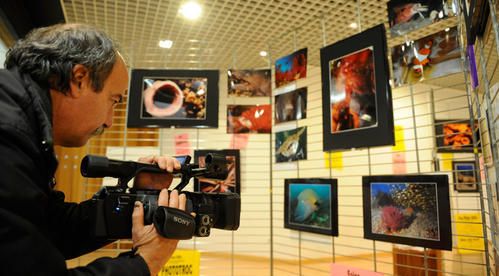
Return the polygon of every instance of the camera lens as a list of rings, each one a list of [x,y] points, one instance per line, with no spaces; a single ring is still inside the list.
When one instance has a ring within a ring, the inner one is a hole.
[[[209,215],[203,215],[201,219],[202,226],[203,225],[209,225],[210,223],[210,219]]]

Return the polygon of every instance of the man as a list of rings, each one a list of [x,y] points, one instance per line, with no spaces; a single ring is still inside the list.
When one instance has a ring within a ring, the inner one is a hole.
[[[91,210],[88,201],[77,204],[64,202],[64,194],[55,191],[53,178],[57,165],[52,145],[75,147],[83,146],[89,138],[112,126],[113,107],[122,100],[128,85],[128,73],[124,62],[110,38],[103,33],[89,26],[74,24],[61,24],[32,31],[25,39],[19,41],[6,55],[6,70],[0,70],[0,271],[0,275],[140,275],[157,274],[176,248],[178,241],[166,239],[159,235],[153,225],[143,225],[143,206],[137,201],[133,214],[132,238],[134,251],[114,258],[100,258],[86,266],[67,270],[65,260],[93,251],[112,241],[108,240],[97,240],[90,235],[92,223],[89,218]],[[159,205],[184,209],[186,198],[174,191],[170,194],[163,188],[159,197]],[[179,162],[172,158],[160,157],[146,157],[138,161],[156,163],[168,172],[181,168]],[[171,181],[171,174],[162,185],[166,189]]]

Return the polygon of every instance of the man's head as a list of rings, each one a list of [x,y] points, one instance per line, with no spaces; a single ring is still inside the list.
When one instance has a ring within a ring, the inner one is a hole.
[[[22,73],[27,74],[43,86],[49,87],[52,101],[52,119],[55,144],[72,147],[83,146],[92,135],[100,133],[103,129],[112,126],[113,107],[121,100],[128,86],[128,73],[123,59],[119,54],[112,40],[104,33],[90,26],[77,24],[61,24],[34,30],[23,39],[17,42],[15,46],[8,52],[6,60],[6,69],[15,67]]]

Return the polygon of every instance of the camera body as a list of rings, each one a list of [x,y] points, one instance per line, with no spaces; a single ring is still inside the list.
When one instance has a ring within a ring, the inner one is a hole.
[[[82,161],[81,172],[84,177],[100,177],[109,176],[118,178],[118,186],[105,186],[91,199],[95,209],[92,219],[95,226],[93,232],[96,237],[114,239],[131,238],[132,217],[135,201],[142,202],[144,210],[144,224],[154,224],[159,233],[168,238],[177,239],[189,239],[193,236],[204,237],[209,236],[212,227],[228,230],[237,230],[239,226],[240,214],[240,196],[235,193],[217,193],[183,192],[186,196],[186,208],[185,212],[178,209],[158,206],[158,199],[160,190],[153,190],[128,188],[127,183],[137,174],[141,172],[158,173],[166,173],[155,165],[139,163],[131,161],[120,161],[107,159],[106,157],[87,155]],[[206,168],[201,168],[196,164],[188,164],[190,157],[186,158],[179,171],[175,171],[173,175],[182,179],[179,185],[174,188],[181,191],[192,177],[203,177],[219,179],[225,179],[227,175],[225,156],[206,155],[205,159],[206,163]],[[196,213],[194,217],[189,213]]]

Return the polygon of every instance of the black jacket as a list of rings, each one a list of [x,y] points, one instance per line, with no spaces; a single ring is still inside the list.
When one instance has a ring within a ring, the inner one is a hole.
[[[36,84],[29,76],[20,74],[15,68],[11,70],[0,70],[0,275],[149,275],[148,267],[140,255],[124,254],[116,258],[100,258],[86,266],[68,270],[65,261],[97,249],[110,242],[109,240],[95,240],[89,234],[91,205],[89,201],[78,203],[64,203],[64,194],[53,190],[53,177],[57,166],[52,143],[51,108],[49,89]]]

